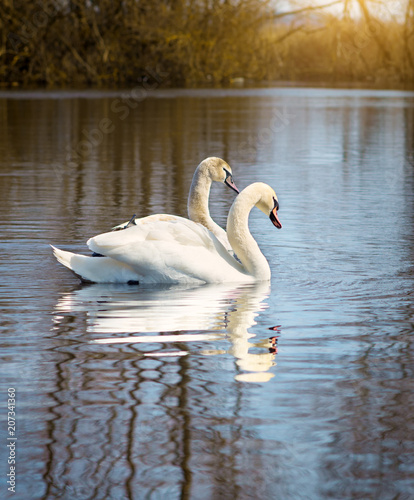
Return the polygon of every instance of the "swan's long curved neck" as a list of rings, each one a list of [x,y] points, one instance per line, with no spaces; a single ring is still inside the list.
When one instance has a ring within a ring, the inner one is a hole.
[[[245,190],[238,195],[230,210],[227,221],[227,233],[228,239],[234,251],[242,263],[244,267],[256,280],[261,281],[269,280],[271,275],[269,265],[249,230],[248,223],[249,214],[252,209],[260,199],[260,193],[254,192],[249,192]]]
[[[187,208],[189,218],[195,222],[199,223],[211,230],[216,225],[212,219],[209,212],[209,197],[212,180],[206,171],[199,167],[194,174],[189,193]]]

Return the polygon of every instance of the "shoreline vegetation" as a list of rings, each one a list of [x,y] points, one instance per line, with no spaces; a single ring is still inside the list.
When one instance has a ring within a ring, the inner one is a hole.
[[[261,82],[276,81],[338,84],[339,82],[414,88],[414,0],[401,0],[399,16],[389,11],[385,0],[345,0],[322,3],[292,2],[290,11],[279,9],[277,1],[247,0],[108,0],[56,0],[52,1],[4,0],[0,5],[0,87],[7,88],[88,86],[107,87],[144,83],[160,86],[186,86],[242,84],[246,81]],[[334,5],[337,10],[334,16],[331,9]]]

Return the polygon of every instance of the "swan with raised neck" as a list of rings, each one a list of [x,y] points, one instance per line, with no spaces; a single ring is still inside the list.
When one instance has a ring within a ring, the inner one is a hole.
[[[248,220],[250,212],[255,205],[258,208],[270,218],[275,227],[280,229],[282,226],[278,218],[277,213],[279,206],[278,200],[276,194],[272,188],[266,184],[261,182],[256,182],[246,187],[236,198],[229,212],[227,223],[227,235],[232,248],[237,255],[243,266],[249,275],[253,276],[256,281],[262,281],[269,280],[271,275],[269,264],[260,249],[257,243],[251,234],[248,225]]]
[[[189,219],[193,221],[201,224],[211,231],[219,240],[228,251],[232,252],[225,230],[221,227],[211,218],[209,210],[209,196],[212,182],[220,182],[225,184],[237,193],[240,193],[233,180],[232,174],[232,170],[229,164],[220,158],[216,157],[208,157],[199,164],[194,173],[189,193],[187,205],[188,215]],[[126,229],[134,225],[139,225],[142,219],[136,219],[135,214],[130,221],[125,222],[112,228],[112,232]]]
[[[209,197],[212,181],[224,183],[238,194],[240,192],[234,183],[232,176],[232,170],[228,163],[217,157],[209,157],[202,161],[198,166],[193,177],[189,193],[187,207],[189,219],[193,221],[201,224],[211,231],[228,250],[231,250],[225,230],[221,227],[211,218],[209,208]]]

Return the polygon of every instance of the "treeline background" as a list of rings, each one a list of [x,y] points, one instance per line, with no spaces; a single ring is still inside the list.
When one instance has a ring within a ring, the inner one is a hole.
[[[414,0],[399,0],[399,16],[386,11],[393,2],[374,0],[346,0],[327,2],[326,6],[309,2],[289,2],[290,10],[286,11],[286,2],[251,0],[59,0],[47,1],[19,0],[1,0],[0,5],[0,81],[3,86],[63,86],[86,85],[103,86],[128,85],[142,81],[158,85],[222,84],[247,78],[256,81],[284,81],[365,82],[375,84],[414,86]],[[338,12],[333,15],[329,7],[334,4]]]

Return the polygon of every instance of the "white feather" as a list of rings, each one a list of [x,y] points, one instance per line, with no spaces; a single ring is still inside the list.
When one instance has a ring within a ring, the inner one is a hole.
[[[209,196],[212,182],[231,183],[232,189],[237,189],[234,184],[231,177],[232,170],[230,166],[222,159],[215,157],[208,157],[199,164],[194,173],[189,193],[187,206],[189,219],[193,221],[201,224],[211,231],[228,251],[233,254],[231,247],[226,234],[226,231],[222,228],[211,218],[209,210]],[[140,225],[144,223],[146,218],[140,218],[125,222],[112,228],[113,231],[122,230],[134,225]]]

